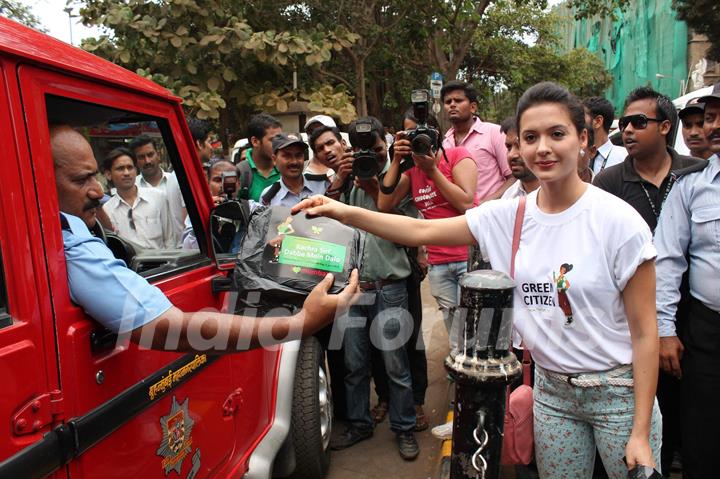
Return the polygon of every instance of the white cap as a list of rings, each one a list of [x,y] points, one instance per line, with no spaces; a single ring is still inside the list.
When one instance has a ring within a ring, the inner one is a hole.
[[[316,122],[320,123],[325,126],[331,127],[335,127],[337,126],[334,120],[330,116],[326,115],[317,115],[310,118],[306,123],[303,130],[307,130],[308,126]]]

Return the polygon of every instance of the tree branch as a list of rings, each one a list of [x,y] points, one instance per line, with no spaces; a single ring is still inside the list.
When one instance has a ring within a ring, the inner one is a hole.
[[[320,74],[336,80],[347,86],[348,88],[352,89],[352,85],[349,81],[337,74],[318,68],[318,71]]]

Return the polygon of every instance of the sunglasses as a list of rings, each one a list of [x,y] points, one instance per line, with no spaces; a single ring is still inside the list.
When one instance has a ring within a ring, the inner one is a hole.
[[[660,122],[665,121],[655,118],[650,118],[643,114],[632,115],[624,116],[619,119],[618,124],[620,131],[624,131],[630,123],[634,129],[643,129],[647,128],[649,121]]]
[[[132,209],[131,209],[129,210],[128,211],[128,215],[127,215],[129,222],[130,227],[132,230],[136,230],[136,226],[133,218]]]

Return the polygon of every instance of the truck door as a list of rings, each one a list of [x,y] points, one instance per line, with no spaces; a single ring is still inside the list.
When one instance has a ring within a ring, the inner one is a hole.
[[[0,163],[0,176],[2,183],[0,190],[0,382],[2,388],[0,402],[0,462],[41,439],[64,414],[64,403],[60,390],[52,311],[34,191],[31,176],[17,160],[26,146],[16,141],[17,131],[9,113],[17,107],[17,95],[11,100],[7,74],[13,70],[0,57]],[[57,476],[64,477],[66,471],[61,471]]]
[[[221,274],[211,260],[205,231],[210,211],[210,199],[202,170],[182,132],[187,130],[178,104],[141,93],[83,80],[24,65],[18,69],[38,201],[43,240],[49,264],[49,281],[54,312],[61,382],[66,405],[65,416],[93,419],[106,413],[105,420],[94,420],[88,434],[109,436],[85,452],[68,466],[71,477],[165,477],[174,470],[181,477],[205,477],[229,471],[242,471],[244,457],[269,425],[270,406],[254,399],[271,397],[277,353],[270,351],[253,351],[231,356],[191,355],[144,350],[126,341],[118,343],[114,336],[105,331],[70,300],[49,141],[49,124],[65,123],[75,127],[89,140],[99,164],[109,151],[140,135],[149,136],[166,172],[172,168],[200,247],[196,250],[141,246],[118,235],[108,235],[108,244],[129,266],[161,289],[174,305],[186,311],[226,309],[226,295],[212,293],[211,280]],[[108,428],[117,421],[120,414],[122,425],[112,433]],[[168,182],[166,196],[173,201]],[[128,411],[144,411],[133,417]]]

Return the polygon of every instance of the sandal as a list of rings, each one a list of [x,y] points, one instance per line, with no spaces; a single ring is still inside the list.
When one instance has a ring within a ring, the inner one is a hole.
[[[375,423],[379,423],[383,422],[388,412],[388,403],[385,401],[379,401],[375,407],[371,409],[371,414],[373,419]]]
[[[415,405],[416,417],[416,422],[414,430],[417,431],[423,431],[429,428],[429,423],[424,411],[422,405]]]

